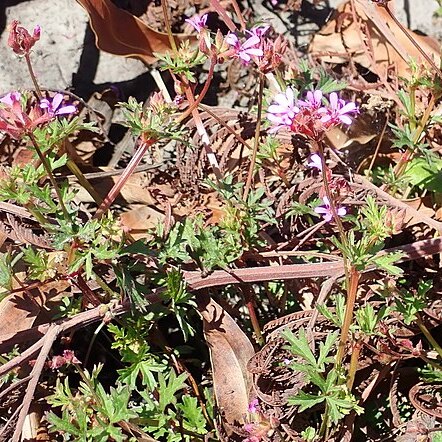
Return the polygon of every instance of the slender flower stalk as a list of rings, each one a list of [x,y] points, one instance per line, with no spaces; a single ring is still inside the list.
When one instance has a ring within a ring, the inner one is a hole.
[[[217,59],[216,54],[213,54],[210,60],[208,75],[200,94],[194,100],[185,111],[176,120],[177,123],[181,122],[191,114],[192,114],[202,101],[207,93],[209,89],[212,80],[215,67],[217,63]]]
[[[222,175],[219,166],[218,161],[214,152],[211,147],[211,142],[203,123],[197,107],[192,110],[192,115],[194,119],[197,131],[200,136],[204,146],[208,161],[211,166],[217,180],[222,179]],[[182,79],[185,85],[185,93],[191,107],[195,101],[193,93],[191,89],[187,84],[186,80]]]
[[[117,181],[107,195],[100,205],[95,214],[93,218],[98,219],[107,211],[119,194],[124,185],[128,179],[132,174],[149,148],[158,140],[155,139],[147,140],[140,145],[131,159],[124,171],[119,177]]]
[[[261,127],[262,105],[262,101],[264,85],[264,77],[261,73],[260,78],[258,94],[258,101],[257,120],[255,132],[254,143],[248,174],[243,196],[243,200],[246,202],[250,191],[255,170],[256,159],[259,146]]]
[[[27,66],[29,73],[34,85],[35,91],[39,99],[43,99],[43,95],[38,83],[37,78],[34,72],[30,58],[29,54],[27,53],[26,52],[25,57],[25,58]]]
[[[165,20],[165,26],[169,41],[171,47],[175,55],[179,52],[178,51],[174,36],[172,32],[171,27],[169,16],[169,12],[168,7],[167,0],[161,0],[161,4],[163,12],[164,22]]]

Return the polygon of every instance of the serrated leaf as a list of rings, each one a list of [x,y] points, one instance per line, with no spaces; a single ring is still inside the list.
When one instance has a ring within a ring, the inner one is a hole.
[[[290,346],[286,346],[285,348],[289,349],[294,355],[299,356],[306,360],[311,366],[316,366],[316,359],[309,346],[308,340],[306,336],[304,328],[300,328],[298,332],[298,338],[288,329],[286,329],[281,332],[281,336],[287,340],[290,344]]]
[[[300,407],[298,412],[302,412],[316,405],[321,403],[325,400],[325,396],[318,396],[310,394],[300,391],[297,395],[293,397],[289,397],[287,401],[289,405],[296,405]]]
[[[418,157],[411,160],[407,166],[405,174],[409,179],[411,184],[435,192],[442,193],[442,159],[432,157],[431,162],[427,161],[424,157]]]

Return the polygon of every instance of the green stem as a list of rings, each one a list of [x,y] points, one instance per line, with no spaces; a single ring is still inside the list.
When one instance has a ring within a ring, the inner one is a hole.
[[[442,79],[442,71],[435,63],[431,58],[421,47],[415,40],[409,32],[395,16],[389,7],[387,1],[381,6],[384,7],[388,14],[409,40],[415,47],[426,61],[430,64],[437,73],[440,79]]]
[[[325,402],[325,408],[323,418],[320,429],[319,430],[319,437],[324,437],[325,440],[325,438],[328,427],[329,417],[329,407],[327,402]]]
[[[409,147],[402,155],[399,161],[396,165],[394,169],[395,178],[399,178],[404,172],[406,167],[407,162],[411,160],[415,152],[414,145],[418,143],[419,139],[427,124],[435,104],[435,96],[431,94],[431,98],[429,103],[425,110],[424,114],[421,119],[419,125],[413,138],[413,147]]]
[[[261,127],[262,107],[262,100],[264,85],[264,76],[260,73],[260,78],[258,96],[258,103],[257,120],[255,132],[253,151],[244,192],[243,199],[245,203],[251,188],[254,172],[259,144]]]
[[[231,0],[231,3],[236,14],[240,22],[242,31],[245,31],[247,26],[238,4],[236,0]]]
[[[107,293],[110,297],[110,299],[114,299],[118,298],[119,295],[108,286],[108,285],[96,272],[92,271],[92,274],[95,281],[105,293]]]
[[[421,317],[418,313],[416,322],[419,328],[422,332],[428,341],[434,348],[440,357],[442,358],[442,348],[434,338],[431,334],[430,332],[423,322]]]
[[[77,179],[79,183],[90,195],[97,204],[101,204],[102,200],[100,196],[95,190],[91,184],[86,178],[77,165],[73,160],[68,158],[66,165],[72,173]]]
[[[327,167],[325,162],[324,149],[322,141],[317,143],[321,160],[322,170],[322,178],[325,192],[328,199],[331,211],[332,211],[333,217],[337,225],[340,236],[341,241],[344,246],[348,247],[348,242],[342,222],[337,212],[335,204],[333,195],[331,193],[327,177]],[[343,255],[345,269],[347,268],[345,255]]]
[[[234,32],[238,29],[237,28],[235,24],[231,19],[227,13],[225,9],[218,0],[210,0],[211,5],[220,16],[226,25],[229,29],[230,32]]]
[[[59,200],[60,206],[64,216],[65,220],[69,220],[70,216],[63,201],[61,191],[52,172],[50,165],[45,156],[41,150],[32,132],[29,132],[28,135],[46,172],[51,183],[56,193]]]
[[[50,221],[43,215],[32,207],[31,206],[30,204],[26,204],[25,207],[31,214],[41,225],[45,225],[50,224]]]

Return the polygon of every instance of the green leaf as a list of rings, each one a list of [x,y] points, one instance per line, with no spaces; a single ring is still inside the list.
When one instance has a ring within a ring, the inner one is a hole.
[[[199,404],[197,398],[188,395],[182,396],[182,403],[177,405],[177,409],[181,411],[184,419],[184,428],[202,434],[207,434],[206,425],[206,421],[204,417],[203,413]]]
[[[294,355],[302,357],[306,361],[312,366],[316,366],[316,359],[309,346],[308,340],[304,328],[300,328],[298,332],[298,338],[288,329],[286,329],[281,332],[281,336],[287,340],[290,344],[290,346],[286,346],[285,348],[289,349]]]
[[[431,158],[431,162],[427,161],[427,159],[423,157],[413,158],[408,164],[404,174],[409,178],[411,184],[412,184],[421,188],[440,193],[442,193],[442,159],[434,157]]]
[[[160,395],[159,400],[159,410],[164,411],[168,405],[176,403],[176,393],[180,390],[185,386],[185,381],[187,378],[187,374],[183,373],[176,377],[175,371],[171,371],[167,382],[162,372],[159,375],[159,391],[158,389]]]
[[[326,398],[323,396],[319,396],[310,394],[300,391],[297,395],[293,397],[289,397],[287,401],[289,405],[296,405],[300,407],[298,412],[302,412],[314,406],[323,402]]]
[[[319,347],[319,355],[317,365],[321,371],[325,371],[325,364],[328,363],[333,362],[334,358],[329,356],[329,354],[336,341],[338,336],[338,332],[334,332],[327,335],[325,343],[320,342]]]
[[[390,253],[379,256],[377,256],[370,260],[370,262],[374,262],[377,267],[386,271],[390,274],[394,276],[399,276],[403,274],[403,270],[401,268],[394,265],[392,265],[405,255],[401,252],[393,252],[395,253]]]

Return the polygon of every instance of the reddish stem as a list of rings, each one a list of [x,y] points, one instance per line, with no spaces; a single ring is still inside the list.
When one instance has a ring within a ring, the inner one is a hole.
[[[153,139],[149,139],[141,144],[130,161],[125,170],[120,176],[118,180],[114,185],[97,210],[93,218],[100,218],[109,208],[119,194],[124,185],[132,174],[134,170],[139,164],[141,160],[145,154],[148,148],[152,146],[157,140]]]

